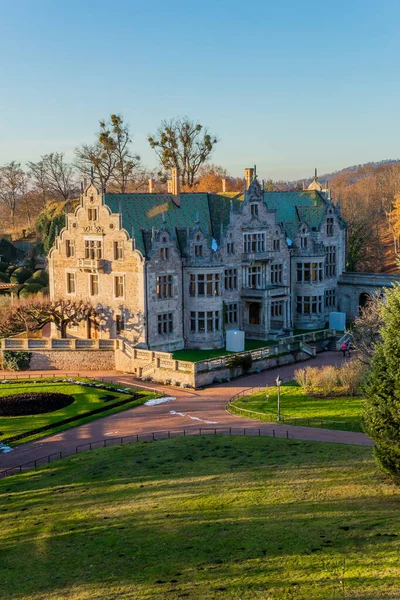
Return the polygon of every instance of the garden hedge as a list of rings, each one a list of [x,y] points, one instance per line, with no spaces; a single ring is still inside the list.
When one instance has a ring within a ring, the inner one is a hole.
[[[13,417],[17,416],[41,414],[55,411],[66,407],[73,403],[75,399],[72,395],[50,392],[31,392],[27,393],[13,394],[8,396],[0,397],[0,416]]]

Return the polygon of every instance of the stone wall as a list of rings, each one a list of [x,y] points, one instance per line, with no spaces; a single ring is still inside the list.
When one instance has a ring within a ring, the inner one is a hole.
[[[115,354],[114,350],[101,351],[59,350],[61,351],[53,350],[49,351],[33,351],[30,366],[30,370],[41,371],[51,370],[74,371],[103,370],[107,371],[111,370],[115,370]]]

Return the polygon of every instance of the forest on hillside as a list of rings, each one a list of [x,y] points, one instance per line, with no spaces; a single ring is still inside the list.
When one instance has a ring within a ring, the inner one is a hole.
[[[230,175],[223,167],[210,163],[212,152],[219,140],[202,125],[187,118],[163,121],[155,134],[148,137],[148,143],[158,156],[159,168],[150,170],[141,163],[140,155],[133,150],[133,138],[129,126],[120,115],[111,115],[108,121],[102,121],[93,142],[76,147],[73,161],[67,161],[63,153],[57,151],[44,155],[36,162],[29,162],[25,165],[13,160],[0,167],[0,236],[13,241],[34,237],[47,253],[56,232],[63,226],[66,211],[71,209],[79,196],[81,182],[91,177],[101,188],[118,193],[148,192],[150,178],[153,192],[167,192],[167,184],[172,168],[177,167],[181,175],[181,191],[214,192],[244,192],[244,179]],[[397,260],[400,250],[400,161],[391,159],[369,164],[350,166],[334,173],[321,176],[321,183],[328,179],[334,204],[340,202],[342,214],[348,225],[348,270],[386,272],[398,272]],[[268,179],[264,184],[267,191],[302,190],[311,180],[289,181],[275,181]]]

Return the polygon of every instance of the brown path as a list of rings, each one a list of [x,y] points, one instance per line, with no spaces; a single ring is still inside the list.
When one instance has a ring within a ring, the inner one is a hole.
[[[142,406],[96,420],[37,441],[18,446],[10,453],[0,455],[0,471],[60,451],[66,454],[75,453],[76,446],[90,441],[94,441],[140,433],[169,430],[197,430],[201,427],[206,428],[260,428],[262,432],[271,434],[274,428],[278,437],[286,436],[287,430],[291,439],[320,441],[362,445],[373,445],[372,441],[363,433],[350,432],[274,424],[247,419],[230,414],[225,409],[228,400],[237,393],[247,388],[274,384],[278,372],[282,379],[291,379],[299,364],[294,364],[251,375],[226,383],[195,391],[153,384],[162,394],[177,398],[171,402],[152,407]],[[135,383],[142,385],[132,376],[114,372],[90,372],[91,376],[123,384]],[[342,363],[341,353],[327,352],[317,356],[310,364],[317,366]]]

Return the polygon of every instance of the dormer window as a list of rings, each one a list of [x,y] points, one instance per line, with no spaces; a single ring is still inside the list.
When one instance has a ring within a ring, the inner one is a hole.
[[[327,220],[326,231],[328,236],[333,236],[334,231],[334,218],[332,217],[328,217]]]
[[[89,208],[87,212],[88,212],[88,220],[91,221],[97,221],[97,216],[98,218],[97,212],[97,208]]]
[[[251,216],[254,217],[258,217],[259,213],[259,207],[258,203],[251,203],[250,207],[251,209]]]
[[[302,236],[300,241],[301,243],[301,248],[303,249],[307,249],[308,242],[308,238],[304,236]]]
[[[195,244],[194,249],[194,253],[196,257],[203,257],[203,244]]]

